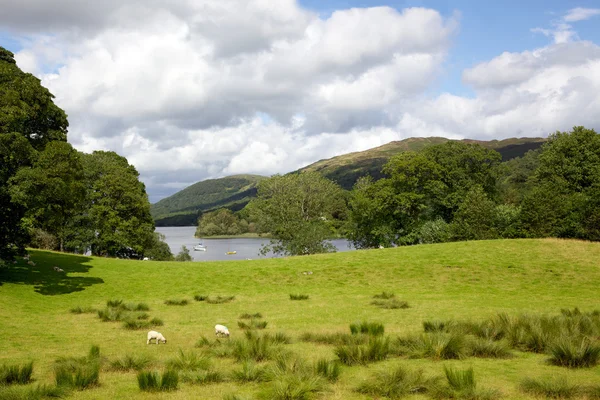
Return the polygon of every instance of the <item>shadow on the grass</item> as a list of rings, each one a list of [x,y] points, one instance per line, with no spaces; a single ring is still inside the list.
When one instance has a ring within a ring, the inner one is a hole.
[[[4,268],[0,268],[0,285],[7,283],[30,285],[34,286],[34,291],[43,295],[55,295],[66,294],[84,290],[87,287],[105,282],[100,278],[92,277],[69,276],[70,273],[87,273],[92,266],[84,265],[92,259],[90,257],[75,255],[65,255],[57,253],[46,253],[31,251],[30,256],[35,265],[29,265],[25,259],[18,258],[17,263]],[[57,272],[54,267],[61,268],[64,272]]]

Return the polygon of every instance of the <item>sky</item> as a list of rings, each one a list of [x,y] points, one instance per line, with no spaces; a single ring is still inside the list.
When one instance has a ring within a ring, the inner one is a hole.
[[[111,150],[123,155],[136,167],[153,203],[201,180],[245,173],[267,175],[292,171],[316,161],[412,137],[438,136],[487,140],[515,137],[542,137],[580,125],[600,130],[600,0],[411,1],[407,0],[116,0],[92,1],[70,0],[0,0],[0,44],[14,53],[20,69],[38,76],[70,118],[68,141],[80,151]]]

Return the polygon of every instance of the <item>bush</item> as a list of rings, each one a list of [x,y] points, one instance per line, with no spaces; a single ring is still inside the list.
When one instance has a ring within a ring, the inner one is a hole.
[[[23,384],[28,384],[31,380],[31,376],[33,372],[33,362],[30,362],[23,365],[4,365],[0,366],[0,385]]]
[[[582,389],[579,385],[569,383],[566,377],[562,376],[563,377],[548,377],[540,379],[535,379],[527,378],[522,381],[520,385],[521,390],[526,393],[537,396],[543,396],[547,398],[562,399],[560,398],[567,399],[577,396],[581,393]]]
[[[183,306],[188,304],[190,302],[186,299],[170,299],[163,302],[167,305]]]
[[[205,301],[210,304],[218,304],[227,303],[233,301],[235,298],[235,296],[218,296],[214,298],[210,297],[207,297]]]
[[[350,325],[350,330],[353,335],[359,334],[360,333],[369,335],[374,336],[380,336],[384,334],[384,325],[380,323],[370,322],[364,321],[361,323],[354,323]]]
[[[113,360],[110,364],[110,369],[114,371],[127,371],[134,370],[139,371],[144,369],[148,367],[152,362],[151,358],[147,356],[143,355],[126,355],[119,359]]]
[[[186,262],[193,261],[188,248],[184,244],[181,248],[180,252],[175,256],[174,260],[177,261],[182,262]]]
[[[418,238],[419,243],[426,244],[441,243],[448,242],[451,238],[451,232],[450,225],[441,218],[430,221],[426,221],[418,230]]]
[[[426,392],[428,381],[423,376],[422,371],[410,372],[401,366],[389,371],[380,371],[373,376],[367,381],[362,383],[356,390],[357,392],[379,397],[387,397],[393,399],[398,399],[410,394],[421,393]]]
[[[600,345],[594,344],[587,338],[573,339],[566,337],[560,339],[555,343],[551,345],[549,350],[551,355],[548,361],[554,365],[572,368],[588,368],[596,366],[600,359]]]
[[[301,294],[289,294],[290,300],[305,300],[309,299],[309,295]]]

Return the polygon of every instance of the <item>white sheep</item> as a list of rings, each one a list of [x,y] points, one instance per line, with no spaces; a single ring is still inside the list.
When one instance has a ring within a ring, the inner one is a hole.
[[[167,340],[166,339],[161,333],[154,331],[149,331],[147,335],[147,344],[151,344],[150,343],[152,339],[156,339],[156,344],[159,344],[161,341],[166,344]]]
[[[59,272],[64,272],[64,270],[57,266],[55,266],[53,267],[54,271]]]
[[[229,331],[227,327],[223,325],[218,324],[216,325],[215,326],[215,335],[218,336],[223,336],[229,337],[230,335]]]

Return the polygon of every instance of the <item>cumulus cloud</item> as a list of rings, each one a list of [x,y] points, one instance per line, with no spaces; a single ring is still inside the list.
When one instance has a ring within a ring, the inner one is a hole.
[[[434,94],[434,83],[443,72],[444,63],[458,30],[457,17],[426,8],[395,9],[388,7],[356,8],[335,11],[324,17],[301,7],[296,0],[175,0],[110,0],[90,3],[77,0],[24,0],[17,2],[1,0],[0,28],[21,38],[23,49],[15,55],[21,68],[38,75],[56,97],[56,102],[68,113],[70,124],[69,141],[84,152],[107,148],[125,156],[139,170],[153,202],[199,180],[240,173],[274,174],[293,170],[318,160],[415,136],[444,136],[454,138],[500,138],[516,136],[539,136],[577,124],[598,127],[600,51],[596,44],[580,41],[570,24],[596,15],[594,9],[572,8],[548,29],[538,29],[556,42],[548,46],[518,53],[505,53],[464,71],[463,82],[476,92],[471,98],[448,93]]]

